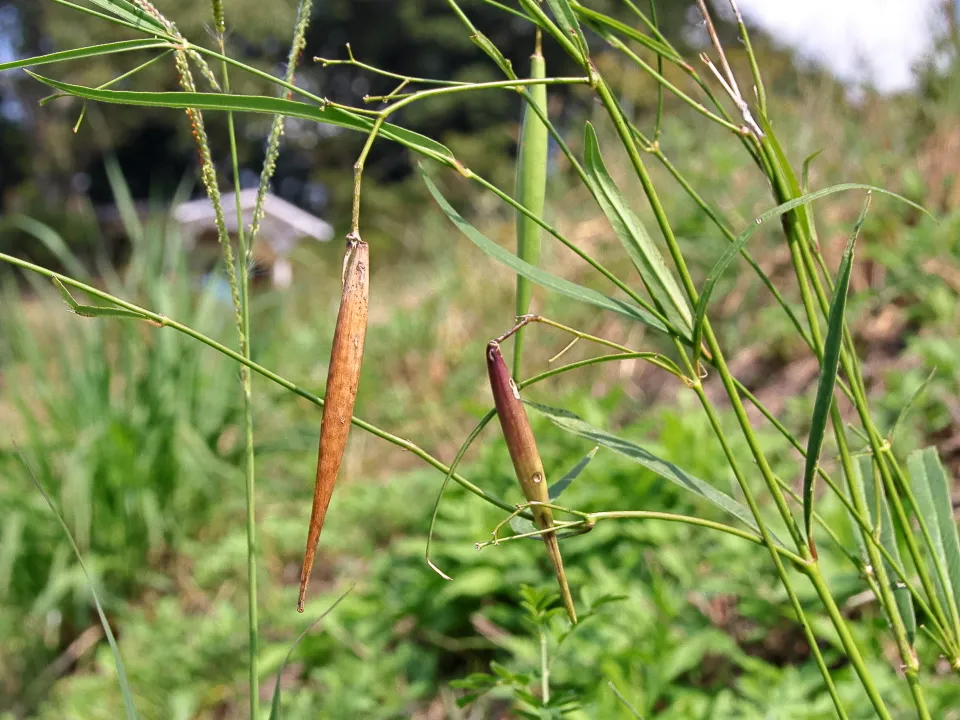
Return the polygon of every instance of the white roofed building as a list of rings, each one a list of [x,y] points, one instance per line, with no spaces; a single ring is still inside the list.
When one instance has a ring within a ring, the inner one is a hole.
[[[323,242],[329,241],[333,235],[333,227],[325,221],[268,192],[265,198],[259,235],[252,250],[254,262],[269,274],[272,286],[285,289],[291,284],[293,272],[290,256],[301,240],[308,239]],[[191,250],[200,250],[218,242],[214,210],[209,200],[205,197],[183,203],[174,209],[173,216],[179,225],[186,247]],[[252,223],[257,194],[256,187],[239,192],[243,225],[247,231]],[[227,230],[235,237],[238,232],[235,193],[224,193],[221,198]]]

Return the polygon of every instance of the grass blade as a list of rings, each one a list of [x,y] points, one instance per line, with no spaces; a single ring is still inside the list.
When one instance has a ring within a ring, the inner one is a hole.
[[[529,18],[544,31],[553,37],[566,53],[586,67],[587,58],[579,41],[565,30],[560,28],[541,7],[541,0],[517,0]]]
[[[96,101],[137,106],[261,113],[301,118],[369,134],[374,122],[371,118],[354,114],[336,107],[323,107],[277,97],[192,92],[140,92],[97,89],[62,82],[25,71],[40,82],[70,95]],[[442,144],[417,133],[389,123],[383,123],[380,135],[450,166],[456,164],[452,152]]]
[[[892,444],[900,427],[918,400],[923,394],[936,375],[937,370],[935,367],[913,393],[908,400],[900,410],[887,436],[888,442]]]
[[[661,42],[641,32],[618,20],[578,4],[575,10],[578,15],[582,16],[589,27],[603,37],[608,28],[634,41],[663,58],[682,67],[686,65],[685,60]]]
[[[763,213],[729,245],[708,275],[696,307],[694,326],[694,334],[695,362],[699,360],[699,349],[701,344],[704,321],[708,304],[718,281],[726,269],[752,236],[766,221],[784,214],[796,208],[835,193],[859,189],[890,196],[922,212],[932,219],[936,219],[926,209],[914,202],[896,193],[872,185],[857,183],[841,183],[808,193],[781,204]]]
[[[72,312],[80,316],[87,317],[115,317],[142,320],[150,320],[145,315],[124,308],[100,306],[82,305],[77,302],[59,279],[54,277],[52,281],[57,288],[63,300],[69,307]]]
[[[589,464],[595,456],[600,446],[596,446],[562,477],[549,488],[549,497],[551,501],[556,501],[560,496],[584,470]]]
[[[584,161],[588,187],[600,206],[641,277],[654,301],[667,310],[674,324],[688,329],[692,329],[692,316],[682,291],[668,268],[660,251],[608,172],[601,154],[596,133],[592,125],[588,121],[585,131]]]
[[[801,177],[801,183],[800,187],[803,193],[809,192],[809,174],[810,168],[813,162],[823,151],[822,148],[807,156],[803,161]]]
[[[99,56],[114,54],[125,52],[158,48],[170,48],[172,44],[154,39],[137,39],[90,46],[17,60],[5,63],[0,63],[0,71],[22,68]]]
[[[538,217],[544,215],[548,159],[548,129],[528,103],[524,103],[524,111],[517,163],[516,190],[516,200]],[[516,211],[517,257],[535,266],[539,265],[541,250],[541,227],[529,215]],[[515,316],[519,317],[528,314],[532,292],[532,282],[522,275],[517,275]],[[515,378],[521,376],[523,342],[525,334],[522,327],[514,336],[512,372]],[[543,113],[547,113],[547,91],[545,85],[534,85],[529,91],[531,100]],[[545,62],[538,46],[531,58],[531,78],[546,78]]]
[[[62,516],[58,511],[53,501],[37,478],[23,454],[18,450],[20,460],[32,480],[61,526],[75,554],[86,579],[92,595],[100,621],[108,641],[115,664],[126,713],[127,720],[137,720],[138,716],[122,659],[113,633],[102,607],[95,585],[84,564],[80,550]]]
[[[954,605],[960,608],[960,540],[953,515],[950,491],[950,480],[941,464],[935,448],[930,447],[913,452],[908,458],[908,467],[914,494],[917,502],[917,510],[923,517],[932,539],[933,547],[928,549],[934,559],[941,567],[942,572],[937,572],[938,586],[943,595],[941,600],[947,608]]]
[[[449,219],[460,229],[462,233],[486,254],[539,285],[560,294],[603,309],[615,312],[646,325],[661,332],[667,333],[666,326],[646,310],[630,303],[612,298],[559,277],[525,262],[512,253],[499,246],[484,235],[458,213],[443,196],[425,171],[421,168],[422,175],[429,191]]]
[[[352,586],[343,593],[318,617],[309,624],[304,629],[292,644],[277,671],[269,718],[272,720],[279,720],[281,716],[280,706],[281,694],[281,682],[282,674],[293,652],[306,635],[318,624],[330,614],[347,596],[356,586]]]
[[[833,400],[843,339],[844,317],[854,254],[854,246],[869,207],[870,194],[868,195],[842,257],[828,316],[828,332],[825,340],[819,380],[807,448],[802,488],[803,508],[805,530],[811,553],[816,557],[817,553],[813,536],[813,518],[815,482],[820,453]]]
[[[516,75],[512,67],[511,61],[505,57],[498,47],[485,35],[478,31],[471,35],[471,39],[484,53],[488,55],[501,70],[505,76],[511,79],[516,79]]]
[[[642,715],[634,708],[619,690],[614,683],[608,681],[608,686],[618,700],[632,716],[638,720],[644,720]]]
[[[575,14],[568,0],[546,0],[547,4],[550,8],[561,30],[568,36],[573,38],[577,48],[581,54],[581,58],[585,61],[589,55],[589,50],[586,39]]]
[[[873,460],[872,456],[860,456],[854,466],[855,470],[860,476],[860,485],[864,490],[865,498],[871,517],[871,525],[875,528],[879,528],[879,541],[899,567],[903,567],[894,529],[889,505],[882,488],[876,480]],[[917,629],[915,609],[909,589],[893,579],[898,576],[889,562],[885,558],[886,573],[892,584],[896,582],[893,592],[898,612],[903,621],[910,645],[914,645]],[[869,542],[861,537],[861,528],[856,528],[855,533],[860,543]],[[865,554],[865,546],[861,545],[861,549]]]
[[[166,29],[160,21],[132,3],[127,0],[89,0],[90,3],[98,6],[111,13],[117,17],[128,22],[141,29],[153,29],[165,33]]]
[[[50,252],[69,274],[77,278],[83,278],[88,277],[89,273],[69,247],[61,235],[48,225],[29,217],[21,215],[14,215],[7,218],[5,224],[15,227],[31,235],[43,244],[46,249]]]
[[[701,479],[691,475],[672,463],[661,459],[640,446],[589,424],[574,414],[567,411],[531,402],[524,401],[529,407],[543,415],[559,428],[623,455],[678,486],[693,493],[742,522],[748,527],[759,534],[759,529],[755,520],[748,509],[728,495],[717,489]]]

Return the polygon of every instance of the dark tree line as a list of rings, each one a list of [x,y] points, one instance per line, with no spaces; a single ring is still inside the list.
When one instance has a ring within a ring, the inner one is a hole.
[[[94,204],[109,203],[110,195],[103,168],[106,153],[116,155],[135,198],[166,197],[195,170],[195,154],[184,114],[174,110],[149,110],[120,106],[91,106],[78,133],[71,132],[81,106],[72,98],[39,105],[47,90],[19,72],[0,74],[0,201],[6,211],[23,211],[42,216],[59,211],[72,195],[88,194]],[[357,105],[364,93],[387,94],[396,82],[347,66],[321,67],[312,57],[344,58],[349,41],[358,60],[409,75],[475,81],[502,79],[497,69],[473,44],[445,0],[321,0],[316,3],[297,83],[330,99]],[[305,123],[291,122],[274,185],[279,194],[310,209],[336,216],[344,208],[349,183],[331,182],[353,163],[363,138],[345,131],[334,134]],[[470,138],[482,138],[484,151],[476,153],[478,162],[500,163],[511,152],[520,103],[511,93],[489,93],[453,96],[409,107],[398,120],[406,126],[470,150]],[[5,42],[17,57],[131,37],[129,32],[46,0],[10,0],[0,7],[0,48]],[[296,1],[227,0],[229,53],[275,74],[282,74],[296,8]],[[532,27],[522,19],[511,17],[481,0],[461,0],[463,9],[524,73],[532,46]],[[131,53],[43,67],[41,71],[70,82],[96,86],[147,60],[146,55]],[[157,0],[155,4],[191,39],[214,44],[209,25],[209,3],[198,0]],[[269,117],[245,117],[241,124],[240,153],[245,185],[257,181]],[[412,169],[405,151],[387,143],[377,143],[370,161],[370,175],[383,182],[402,180]],[[159,62],[117,88],[178,90],[172,62]],[[660,1],[660,20],[666,32],[679,39],[693,1]],[[206,117],[223,167],[227,164],[224,117],[209,112]],[[236,92],[273,93],[262,81],[233,72],[232,83]],[[576,71],[558,49],[548,43],[545,51],[551,74]],[[631,16],[621,0],[607,0],[605,11],[618,10],[628,22]]]

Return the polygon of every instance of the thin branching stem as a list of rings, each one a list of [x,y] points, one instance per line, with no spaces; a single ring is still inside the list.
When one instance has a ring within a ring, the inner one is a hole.
[[[251,369],[241,364],[240,371],[243,400],[243,419],[244,433],[247,558],[249,653],[249,696],[251,720],[258,720],[260,714],[259,661],[259,632],[257,576],[256,505],[255,482],[256,478]],[[227,112],[227,120],[232,172],[234,188],[239,260],[234,271],[238,277],[240,295],[238,340],[241,354],[249,360],[251,356],[250,338],[249,285],[248,261],[249,253],[242,208],[239,164],[233,112]],[[230,80],[227,62],[222,62],[222,81],[225,94],[230,94]],[[224,47],[224,33],[222,27],[218,33],[218,43],[221,54],[226,55]]]

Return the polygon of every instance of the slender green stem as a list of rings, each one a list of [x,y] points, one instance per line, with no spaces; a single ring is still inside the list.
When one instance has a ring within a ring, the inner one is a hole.
[[[340,66],[344,65],[356,67],[388,78],[399,80],[405,83],[426,84],[441,86],[467,86],[471,83],[459,81],[446,81],[401,74],[385,70],[369,64],[356,60],[353,54],[351,45],[347,42],[346,47],[348,54],[348,59],[331,59],[319,57],[314,57],[314,61],[321,63],[322,67]]]
[[[799,212],[792,212],[783,218],[783,227],[788,240],[797,280],[804,298],[804,306],[816,356],[822,358],[824,350],[817,309],[814,303],[814,292],[821,312],[826,316],[829,305],[816,269],[810,257],[811,246],[806,215]],[[918,659],[907,637],[905,627],[891,590],[886,570],[873,543],[866,538],[873,534],[861,529],[872,570],[877,576],[878,597],[890,621],[907,680],[918,712],[922,718],[929,715],[920,689],[918,677]],[[832,404],[831,419],[841,461],[850,489],[857,516],[863,518],[868,512],[862,487],[853,468],[853,463],[844,432],[844,426],[837,405]],[[765,137],[762,146],[771,170],[770,180],[776,197],[790,198],[793,194],[785,174],[792,171],[779,165],[773,137]],[[849,356],[841,350],[841,364],[850,383],[854,401],[865,427],[871,426],[865,399],[859,395],[858,370],[854,368]],[[866,680],[861,674],[861,680],[872,700],[876,689],[867,684]],[[896,511],[900,499],[891,496],[890,500]],[[829,604],[815,581],[815,586],[830,611]],[[918,566],[921,580],[926,590],[922,567]],[[883,476],[885,468],[878,457],[878,465]],[[935,599],[931,597],[931,604],[936,605]],[[859,667],[854,663],[859,675]]]
[[[652,207],[682,282],[692,303],[696,304],[698,297],[693,281],[655,189],[634,142],[633,137],[620,109],[604,81],[600,79],[596,85],[596,91],[614,123]],[[805,557],[809,552],[766,458],[760,446],[709,322],[705,322],[704,335],[725,389],[742,430],[767,486],[792,537]],[[860,677],[869,694],[877,712],[883,717],[889,717],[889,713],[875,689],[873,680],[866,669],[857,646],[839,613],[831,614],[831,619],[835,624],[844,646]],[[773,550],[771,539],[768,544],[781,577],[803,624],[806,619],[779,558]],[[820,658],[818,664],[838,711],[843,711],[828,668]],[[837,606],[824,584],[818,591],[825,605]],[[717,423],[716,432],[722,438],[724,434]],[[735,467],[735,459],[730,464]]]
[[[737,134],[743,133],[741,127],[713,113],[703,105],[682,91],[635,53],[623,42],[618,38],[608,33],[605,38],[610,45],[619,50],[655,80],[656,80],[659,88],[665,88],[696,111],[708,119]]]
[[[654,130],[654,143],[658,143],[662,130],[662,123],[664,104],[664,86],[660,83],[657,84],[657,106]],[[656,0],[649,0],[650,7],[651,21],[655,29],[659,25],[656,6]],[[663,56],[657,52],[657,74],[663,77]]]
[[[165,316],[141,307],[69,277],[7,254],[0,252],[0,260],[20,268],[31,271],[52,279],[56,278],[64,284],[142,316],[147,321],[159,328],[170,327],[204,344],[310,402],[322,407],[324,399],[274,372],[245,357],[241,354],[192,328]],[[445,474],[450,469],[447,465],[414,443],[382,429],[360,418],[351,417],[352,424],[369,433],[409,452]],[[505,510],[512,510],[514,506],[485,491],[458,473],[451,477],[462,486],[479,497]]]
[[[752,44],[741,13],[735,1],[731,0],[731,5],[734,11],[740,34],[742,40],[749,60],[755,88],[759,110],[763,115],[767,115],[767,104],[765,88],[756,55],[753,49]]]
[[[252,380],[249,367],[242,364],[240,370],[243,399],[243,415],[245,450],[245,481],[248,593],[249,661],[249,696],[251,720],[259,720],[260,713],[259,662],[259,632],[257,576],[256,507],[255,481],[256,477],[252,398]],[[233,112],[227,112],[227,119],[236,210],[239,260],[235,269],[239,282],[240,296],[238,340],[241,354],[247,361],[251,358],[250,334],[248,251],[241,199],[240,172]],[[225,94],[231,92],[228,65],[222,61],[222,81]],[[218,42],[221,54],[225,55],[223,33],[218,33]]]
[[[879,718],[883,720],[893,720],[889,712],[872,676],[862,657],[844,618],[832,596],[823,578],[818,565],[814,563],[806,566],[805,572],[818,594],[837,632],[851,662]]]
[[[495,185],[469,170],[472,179],[496,195],[509,205],[529,217],[550,234],[601,274],[635,302],[653,315],[665,325],[671,333],[683,336],[672,324],[666,316],[649,302],[638,294],[599,262],[562,234],[555,228],[541,218],[535,215]]]
[[[764,539],[759,535],[739,528],[693,516],[655,511],[629,510],[615,510],[589,513],[577,513],[584,516],[581,520],[557,523],[555,527],[547,530],[539,529],[477,544],[481,548],[532,537],[540,537],[546,532],[554,532],[561,530],[581,528],[590,529],[597,523],[606,520],[656,520],[679,523],[719,531],[750,542],[761,547],[765,545]],[[805,559],[785,548],[775,545],[776,552],[791,563],[799,565],[807,563]]]
[[[890,621],[907,678],[912,674],[915,678],[918,668],[918,660],[907,638],[905,626],[892,593],[890,580],[885,567],[874,545],[866,541],[865,545],[873,574],[876,576],[880,599]],[[851,489],[851,497],[859,515],[870,517],[862,486],[856,482],[856,473],[843,430],[843,423],[835,402],[831,409],[831,417],[843,469]]]

